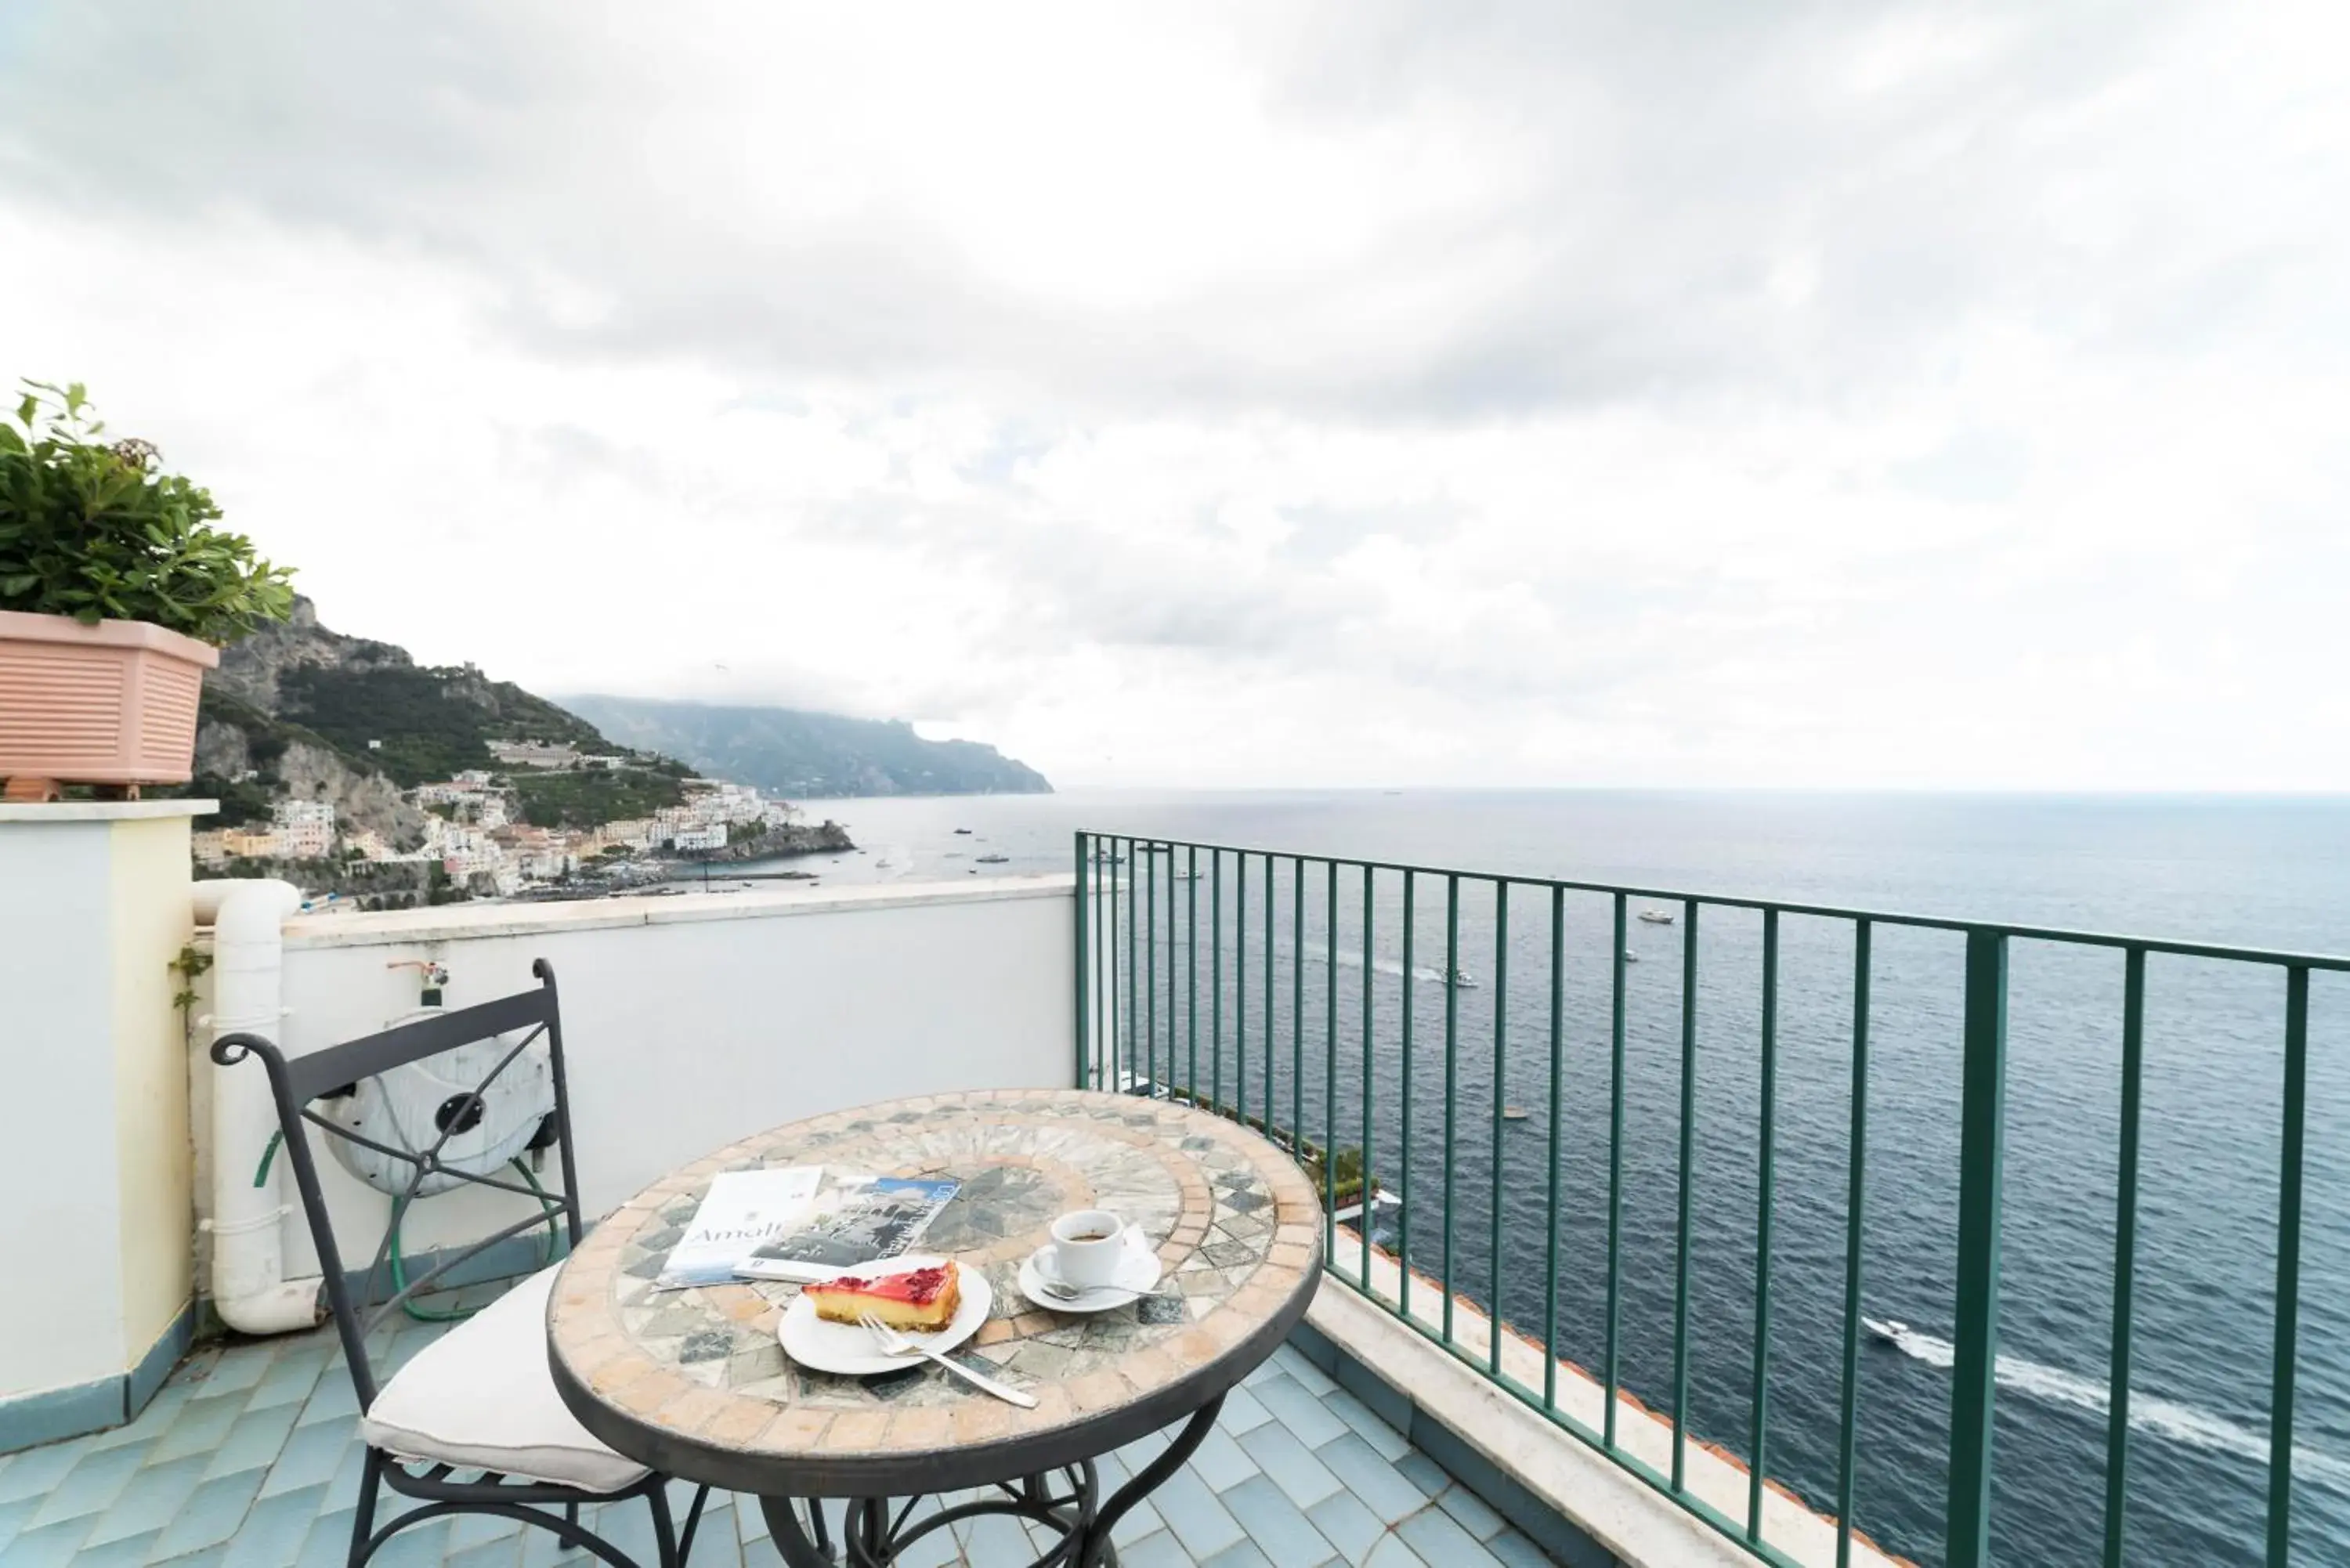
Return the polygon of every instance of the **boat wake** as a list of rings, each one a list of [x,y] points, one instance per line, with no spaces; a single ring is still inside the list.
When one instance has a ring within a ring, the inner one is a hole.
[[[1373,972],[1399,981],[1405,974],[1405,966],[1399,961],[1375,953],[1371,966]],[[1440,968],[1415,964],[1410,972],[1415,981],[1440,987],[1445,982],[1445,975]],[[1343,948],[1336,954],[1336,967],[1359,971],[1364,967],[1362,952]],[[1308,961],[1318,963],[1332,962],[1332,954],[1325,944],[1308,941],[1302,950]],[[1464,985],[1464,989],[1478,989],[1473,977]]]
[[[1401,978],[1405,971],[1401,963],[1380,955],[1375,955],[1372,961],[1373,971],[1392,978]],[[1363,956],[1359,950],[1342,948],[1334,958],[1338,967],[1357,970],[1363,969]],[[1303,948],[1304,955],[1310,961],[1317,962],[1331,962],[1333,956],[1326,945],[1309,941]],[[1432,971],[1416,968],[1414,973],[1420,978],[1433,978]]]
[[[2267,1436],[2199,1407],[2158,1397],[2134,1387],[2129,1402],[2129,1426],[2135,1430],[2202,1450],[2245,1459],[2265,1467],[2271,1455]],[[2057,1368],[2013,1356],[1999,1355],[1994,1366],[1997,1385],[2046,1403],[2065,1405],[2104,1415],[2110,1411],[2106,1386]],[[1863,1319],[1871,1335],[1921,1363],[1944,1369],[1955,1366],[1955,1347],[1947,1341],[1917,1331],[1901,1323]],[[2324,1481],[2350,1491],[2350,1460],[2298,1444],[2292,1452],[2295,1477]]]

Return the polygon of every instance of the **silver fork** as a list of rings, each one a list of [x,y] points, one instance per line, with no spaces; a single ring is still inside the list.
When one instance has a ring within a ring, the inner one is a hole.
[[[1038,1403],[1034,1397],[987,1377],[951,1360],[924,1344],[893,1329],[868,1312],[858,1318],[886,1355],[919,1355],[985,1392],[1019,1407],[1032,1408]]]

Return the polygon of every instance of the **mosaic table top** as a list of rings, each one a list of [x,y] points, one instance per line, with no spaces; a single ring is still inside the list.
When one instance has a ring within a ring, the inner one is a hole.
[[[993,1091],[892,1101],[792,1124],[720,1150],[654,1184],[599,1224],[565,1267],[549,1303],[550,1355],[559,1390],[584,1425],[616,1449],[676,1476],[769,1495],[897,1495],[983,1484],[1093,1458],[1191,1413],[1240,1380],[1279,1345],[1303,1313],[1321,1270],[1322,1217],[1315,1190],[1289,1158],[1248,1129],[1195,1109],[1129,1096],[1076,1091]],[[651,1282],[714,1176],[726,1170],[821,1164],[827,1182],[856,1176],[950,1177],[962,1184],[920,1245],[985,1272],[995,1294],[989,1322],[955,1355],[975,1369],[1035,1395],[1036,1409],[1016,1408],[929,1365],[864,1379],[814,1373],[787,1360],[775,1324],[798,1287],[761,1282],[656,1293]],[[1160,1285],[1132,1305],[1093,1315],[1063,1314],[1023,1296],[1016,1273],[1059,1213],[1098,1206],[1140,1227],[1163,1262]]]

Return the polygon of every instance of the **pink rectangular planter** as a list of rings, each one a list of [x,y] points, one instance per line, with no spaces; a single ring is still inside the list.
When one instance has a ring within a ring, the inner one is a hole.
[[[218,649],[182,635],[141,622],[105,621],[87,627],[69,618],[0,610],[0,778],[104,784],[182,783],[190,777],[203,672],[219,663]]]

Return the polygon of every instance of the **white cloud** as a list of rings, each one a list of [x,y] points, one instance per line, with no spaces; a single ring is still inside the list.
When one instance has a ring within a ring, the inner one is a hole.
[[[2344,503],[2345,163],[2334,10],[1900,6],[1794,20],[1741,6],[1575,18],[1554,10],[976,14],[548,7],[152,10],[47,5],[0,20],[0,275],[11,370],[88,380],[117,428],[154,438],[302,579],[331,623],[536,686],[829,705],[992,739],[1065,783],[1631,783],[2332,788],[2350,778]]]

